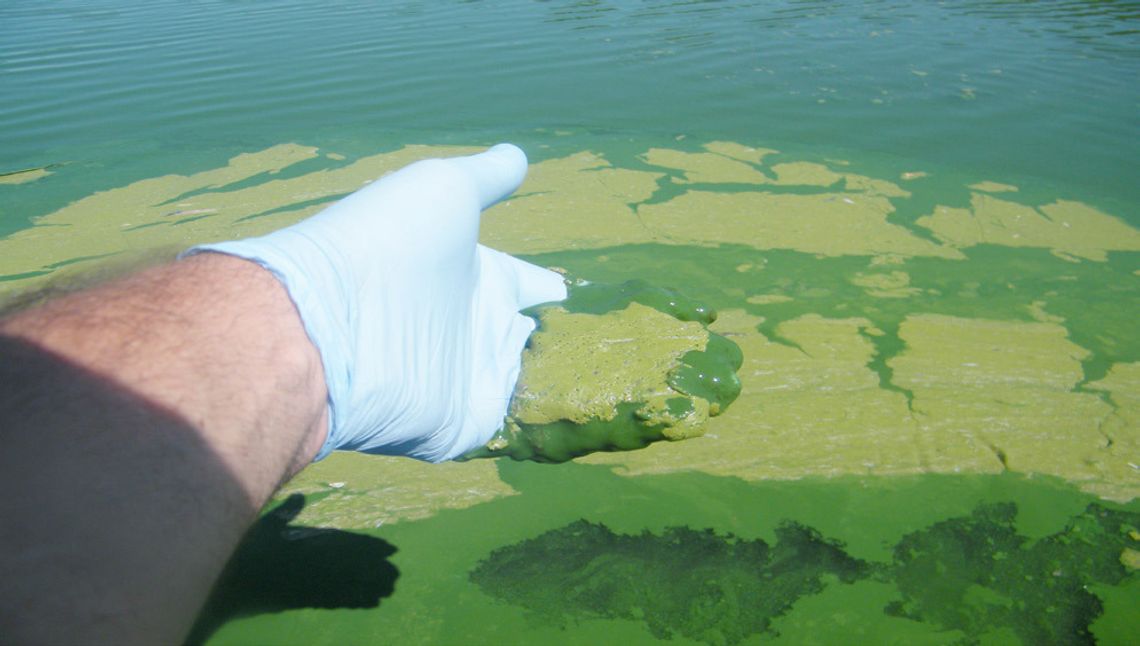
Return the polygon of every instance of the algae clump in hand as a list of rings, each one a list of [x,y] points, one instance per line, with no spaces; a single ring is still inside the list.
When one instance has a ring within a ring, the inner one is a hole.
[[[708,418],[720,414],[741,392],[737,373],[743,358],[735,343],[706,329],[716,313],[672,291],[634,280],[617,286],[580,282],[571,282],[566,301],[536,307],[528,312],[538,323],[523,354],[521,372],[503,428],[487,444],[466,454],[464,458],[508,456],[521,461],[562,462],[591,452],[633,450],[661,440],[675,441],[701,436]]]

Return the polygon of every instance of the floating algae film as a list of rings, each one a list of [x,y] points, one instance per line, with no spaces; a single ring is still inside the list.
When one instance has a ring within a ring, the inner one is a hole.
[[[46,8],[19,2],[0,5],[0,78],[15,100],[0,107],[0,303],[21,304],[166,257],[196,242],[256,235],[296,222],[382,175],[421,158],[466,154],[507,139],[525,148],[532,162],[521,190],[483,215],[480,242],[562,272],[576,282],[568,302],[530,312],[538,321],[505,432],[466,461],[432,465],[405,459],[339,453],[306,469],[274,497],[230,563],[190,636],[190,643],[247,644],[1132,644],[1140,632],[1140,195],[1138,188],[1140,41],[1135,4],[1114,2],[914,2],[368,3],[90,3],[68,0]]]
[[[571,361],[600,376],[584,384],[602,392],[648,374],[650,394],[692,353],[708,354],[718,334],[740,350],[721,360],[728,376],[737,368],[741,389],[689,397],[681,415],[658,393],[657,413],[683,419],[701,401],[699,434],[671,421],[688,439],[629,452],[595,453],[560,466],[487,459],[441,465],[341,453],[308,469],[286,486],[234,561],[196,629],[195,640],[222,643],[268,641],[336,643],[396,634],[409,643],[441,643],[460,635],[481,642],[671,639],[683,643],[836,642],[851,634],[871,642],[1119,643],[1140,621],[1135,570],[1139,553],[1140,342],[1135,335],[1140,232],[1113,214],[1064,198],[1025,204],[987,184],[950,191],[855,173],[842,163],[796,160],[736,143],[708,142],[698,151],[651,148],[624,166],[588,150],[535,163],[520,194],[485,214],[483,241],[590,282],[550,312],[527,352],[545,353],[546,335],[570,345]],[[35,287],[136,252],[282,226],[410,159],[465,151],[421,145],[354,159],[301,146],[286,145],[236,158],[220,169],[145,180],[81,199],[0,241],[10,290]],[[582,413],[585,428],[599,399],[578,392],[519,397],[516,418],[536,426]],[[609,325],[608,336],[649,344],[609,367],[579,344]],[[555,389],[568,385],[555,359],[551,375],[533,377]],[[622,280],[646,276],[677,291]],[[318,159],[329,160],[318,170],[291,169]],[[731,403],[713,417],[718,396]]]

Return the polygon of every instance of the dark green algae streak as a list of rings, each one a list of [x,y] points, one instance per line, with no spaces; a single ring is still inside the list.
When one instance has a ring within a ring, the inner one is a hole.
[[[1087,589],[1093,583],[1117,585],[1129,575],[1120,558],[1125,549],[1140,546],[1135,536],[1140,514],[1091,504],[1059,532],[1034,542],[1017,532],[1017,503],[981,504],[968,515],[952,518],[907,534],[894,546],[893,561],[874,563],[851,557],[841,542],[824,538],[818,531],[790,520],[777,527],[775,543],[683,527],[667,527],[662,533],[618,534],[604,525],[583,520],[495,551],[471,572],[471,580],[493,596],[527,608],[553,622],[564,622],[567,616],[644,620],[653,637],[668,639],[677,634],[708,644],[733,644],[770,629],[773,619],[786,613],[799,598],[820,593],[829,582],[849,584],[868,578],[895,584],[902,597],[883,607],[883,613],[961,632],[961,643],[973,643],[996,629],[1009,629],[1025,644],[1096,644],[1089,627],[1104,612],[1101,600]]]
[[[669,440],[669,424],[657,421],[656,416],[646,411],[645,402],[626,402],[618,403],[616,415],[610,419],[593,418],[584,422],[562,419],[544,423],[527,423],[508,414],[507,423],[487,444],[465,454],[460,460],[500,457],[558,464],[597,451],[627,451],[643,448],[654,442]],[[722,414],[741,392],[741,384],[736,374],[743,362],[743,353],[733,341],[707,330],[708,340],[705,349],[686,352],[667,376],[666,382],[678,395],[666,400],[667,416],[677,421],[694,413],[694,397],[708,401],[711,416]],[[706,326],[717,320],[715,310],[673,289],[656,286],[639,279],[616,283],[595,283],[579,279],[568,281],[568,296],[563,302],[536,306],[524,312],[536,321],[536,334],[543,331],[543,314],[553,308],[575,313],[599,315],[627,308],[632,303],[639,303],[682,321],[694,321]],[[524,359],[520,385],[527,381],[527,365]]]

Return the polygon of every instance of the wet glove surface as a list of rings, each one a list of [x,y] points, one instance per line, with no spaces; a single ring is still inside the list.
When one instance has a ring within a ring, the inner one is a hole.
[[[741,350],[731,341],[707,330],[707,325],[715,319],[715,312],[675,292],[637,280],[613,286],[572,280],[568,298],[561,303],[542,305],[528,311],[539,323],[523,355],[522,371],[504,426],[487,444],[466,454],[464,458],[505,456],[542,462],[561,462],[596,451],[634,450],[660,440],[678,440],[701,436],[708,418],[720,414],[741,392],[736,373],[742,362]]]

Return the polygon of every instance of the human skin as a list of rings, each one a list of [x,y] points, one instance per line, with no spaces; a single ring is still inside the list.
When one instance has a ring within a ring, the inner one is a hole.
[[[261,266],[230,256],[203,253],[55,300],[0,320],[0,631],[5,643],[180,643],[237,543],[276,487],[312,461],[327,434],[327,398],[321,360],[283,286]]]

